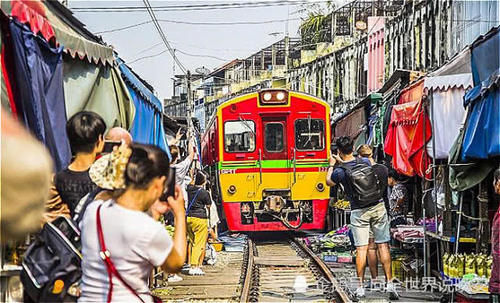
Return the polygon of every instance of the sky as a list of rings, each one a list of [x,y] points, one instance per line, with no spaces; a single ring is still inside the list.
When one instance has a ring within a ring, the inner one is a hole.
[[[164,22],[160,22],[165,35],[173,48],[186,53],[200,56],[190,56],[176,52],[179,59],[185,67],[193,72],[196,68],[205,67],[212,70],[236,58],[245,58],[265,47],[283,38],[287,27],[287,21],[274,23],[243,25],[193,25]],[[173,60],[168,52],[155,56],[166,49],[152,22],[120,31],[99,34],[107,44],[112,45],[118,53],[132,68],[138,74],[155,88],[156,95],[162,100],[172,95],[172,80],[174,73]],[[282,20],[289,19],[288,30],[291,37],[298,37],[298,28],[300,23],[298,10],[302,7],[295,5],[217,10],[177,11],[155,11],[158,19],[188,22],[232,22]],[[146,10],[127,12],[86,12],[73,10],[76,17],[84,23],[91,32],[96,33],[128,26],[151,20]],[[68,0],[68,8],[97,7],[138,6],[144,6],[143,1],[86,1]],[[224,1],[150,1],[152,6],[224,3]],[[174,74],[181,74],[180,70],[176,65]],[[242,0],[232,0],[225,3],[237,2]]]

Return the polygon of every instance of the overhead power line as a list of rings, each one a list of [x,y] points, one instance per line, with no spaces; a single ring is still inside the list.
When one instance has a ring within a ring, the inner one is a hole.
[[[174,50],[173,50],[162,29],[155,15],[154,11],[151,7],[149,0],[143,0],[144,4],[145,5],[154,25],[163,41],[167,49],[170,53],[172,57],[179,67],[184,74],[188,73],[186,69],[177,57]]]
[[[211,26],[217,26],[240,25],[258,25],[276,23],[281,23],[289,21],[300,20],[302,19],[298,18],[293,18],[291,19],[270,20],[260,21],[248,21],[226,22],[193,22],[176,20],[158,19],[159,22],[171,23],[176,24],[196,25]],[[94,34],[100,34],[116,32],[121,31],[151,23],[151,19],[150,21],[146,21],[126,26],[108,30],[97,32]]]
[[[183,54],[187,56],[195,57],[210,58],[226,62],[232,60],[222,58],[215,56],[210,55],[194,54],[189,53],[182,51],[178,49],[175,49],[176,52]],[[167,52],[169,50],[167,49],[158,53],[151,55],[140,57],[128,62],[128,64],[132,64],[142,60],[159,56]]]
[[[156,6],[151,8],[157,11],[182,11],[205,10],[239,9],[242,8],[253,8],[277,6],[294,5],[306,4],[312,2],[306,0],[288,0],[277,1],[273,0],[271,1],[238,2],[230,3],[204,4],[184,5],[176,5]],[[113,6],[109,7],[73,7],[72,10],[80,12],[123,12],[144,11],[146,8],[139,6]],[[328,0],[320,0],[315,2],[328,2]]]
[[[195,57],[202,57],[211,58],[222,61],[231,61],[230,59],[226,59],[222,58],[216,56],[208,55],[192,54],[184,52],[178,49],[176,49],[176,51],[185,55]]]

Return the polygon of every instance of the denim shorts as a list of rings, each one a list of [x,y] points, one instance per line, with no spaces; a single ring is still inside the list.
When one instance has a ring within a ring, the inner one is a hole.
[[[361,209],[356,209],[351,211],[350,220],[350,227],[353,234],[355,246],[363,246],[368,245],[370,236],[373,232],[374,243],[385,243],[390,241],[390,225],[389,220],[384,203],[379,203],[376,205]]]

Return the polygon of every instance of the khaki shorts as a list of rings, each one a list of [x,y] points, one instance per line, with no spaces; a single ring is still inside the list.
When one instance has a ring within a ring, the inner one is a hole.
[[[373,237],[376,244],[385,243],[390,241],[390,224],[384,203],[377,203],[379,204],[366,208],[352,210],[350,218],[351,225],[350,227],[353,234],[354,242],[355,246],[366,246],[369,242],[369,238]]]

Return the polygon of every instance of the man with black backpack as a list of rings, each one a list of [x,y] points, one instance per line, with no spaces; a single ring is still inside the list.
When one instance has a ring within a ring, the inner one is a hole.
[[[380,172],[373,169],[369,160],[365,158],[356,158],[353,154],[353,140],[348,137],[339,137],[336,142],[338,154],[332,155],[326,181],[327,185],[332,186],[339,184],[343,187],[345,194],[351,205],[350,227],[353,235],[357,253],[356,258],[356,269],[360,283],[356,291],[356,296],[360,298],[365,296],[365,291],[363,286],[365,269],[367,262],[367,255],[370,233],[370,229],[373,233],[374,240],[378,248],[380,260],[383,266],[387,282],[386,290],[390,295],[391,301],[399,298],[392,280],[390,249],[388,243],[390,239],[389,222],[383,199],[383,191],[382,180],[387,179],[387,175],[379,176]]]

